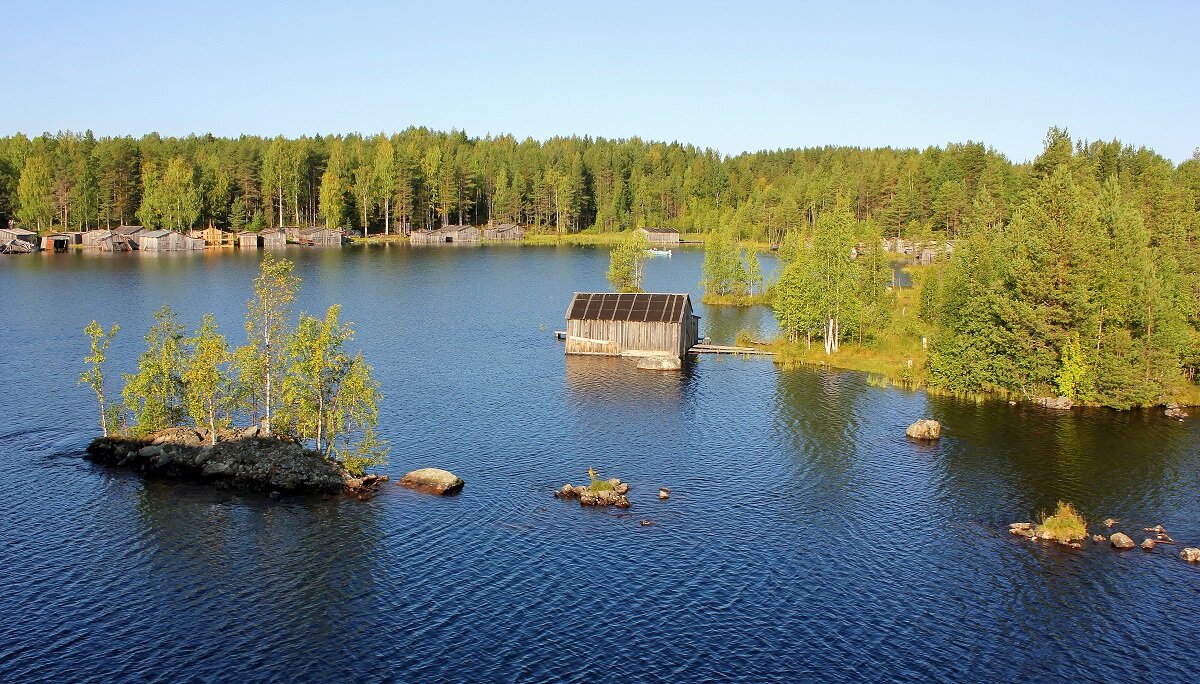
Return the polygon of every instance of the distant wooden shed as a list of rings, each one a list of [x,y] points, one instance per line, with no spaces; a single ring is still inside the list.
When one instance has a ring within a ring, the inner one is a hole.
[[[238,245],[239,249],[258,249],[262,247],[260,235],[252,231],[242,231],[237,234],[238,238]]]
[[[192,245],[187,237],[175,231],[161,229],[152,231],[146,231],[139,234],[136,240],[139,250],[150,252],[185,251],[190,249]]]
[[[115,235],[127,238],[136,242],[136,236],[141,233],[146,231],[145,227],[138,225],[122,225],[110,231]]]
[[[434,230],[420,230],[414,231],[409,235],[410,244],[419,245],[453,244],[462,243],[475,243],[480,241],[481,232],[478,227],[466,225],[447,225]]]
[[[281,229],[268,229],[259,233],[259,246],[264,249],[277,249],[285,247],[287,243],[287,236],[285,231]]]
[[[6,243],[15,240],[23,241],[28,243],[35,248],[39,245],[38,233],[26,229],[9,226],[11,227],[0,228],[0,242]]]
[[[682,358],[698,341],[699,316],[694,315],[689,294],[647,293],[575,293],[567,312],[566,354],[577,354],[644,356],[668,355]]]
[[[667,245],[678,245],[680,241],[680,236],[678,230],[670,228],[640,228],[639,230],[646,238],[652,246]]]
[[[108,235],[97,239],[96,246],[100,251],[107,252],[125,252],[134,250],[137,246],[133,238],[120,234],[115,231],[108,231]]]
[[[60,252],[64,252],[68,251],[72,243],[73,237],[68,234],[56,234],[47,236],[41,238],[41,249],[45,251]]]
[[[496,226],[488,227],[483,230],[483,238],[489,240],[501,241],[522,240],[525,232],[523,227],[515,224],[501,224]]]
[[[299,240],[301,244],[313,246],[342,246],[344,239],[344,234],[340,231],[327,228],[315,227],[301,231]]]

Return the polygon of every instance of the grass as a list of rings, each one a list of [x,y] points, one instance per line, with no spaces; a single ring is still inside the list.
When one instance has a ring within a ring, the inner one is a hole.
[[[1041,524],[1037,526],[1036,532],[1040,535],[1059,542],[1069,542],[1084,539],[1087,535],[1086,521],[1070,504],[1059,501],[1055,514],[1047,516],[1043,513]]]

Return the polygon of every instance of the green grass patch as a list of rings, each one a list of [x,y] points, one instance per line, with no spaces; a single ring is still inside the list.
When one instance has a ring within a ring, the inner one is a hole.
[[[1036,530],[1039,536],[1062,542],[1069,542],[1084,539],[1087,535],[1086,521],[1070,504],[1059,501],[1055,513],[1048,516],[1043,513],[1041,524],[1037,526]]]

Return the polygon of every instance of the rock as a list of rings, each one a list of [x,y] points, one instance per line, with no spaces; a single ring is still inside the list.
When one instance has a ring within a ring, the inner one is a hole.
[[[681,370],[681,362],[679,358],[674,356],[658,355],[642,357],[637,364],[637,369],[664,371],[677,370]]]
[[[1009,526],[1010,531],[1027,531],[1033,529],[1033,524],[1030,522],[1018,522],[1012,523]]]
[[[1176,405],[1169,405],[1165,408],[1164,415],[1168,418],[1182,420],[1190,416],[1183,408]]]
[[[280,500],[282,495],[278,490],[273,490],[268,495],[270,499],[276,501]]]
[[[261,429],[258,425],[254,425],[247,428],[241,431],[240,436],[246,438],[260,437]]]
[[[418,490],[440,495],[451,495],[460,492],[464,485],[464,481],[449,471],[436,468],[422,468],[405,474],[399,481],[399,485]]]
[[[639,520],[639,524],[642,526],[651,526],[654,524],[651,520]]]
[[[144,459],[149,459],[163,454],[163,450],[162,446],[154,445],[146,446],[138,450],[137,456]]]
[[[658,498],[661,500],[667,500],[670,498],[671,490],[665,487],[660,487],[658,493]]]
[[[629,489],[629,485],[623,482],[616,485],[613,489],[617,494],[623,495],[628,493]]]
[[[1155,548],[1156,543],[1154,539],[1146,538],[1141,545],[1142,550],[1151,551]]]
[[[1062,544],[1068,547],[1074,549],[1082,549],[1082,544],[1078,542],[1062,542]]]
[[[153,445],[162,445],[169,444],[185,446],[200,446],[204,441],[200,432],[195,429],[187,427],[171,427],[151,434],[147,437],[147,441]]]
[[[1034,404],[1050,409],[1059,410],[1070,410],[1073,406],[1073,402],[1070,398],[1063,396],[1057,397],[1045,397],[1035,398],[1033,401]]]
[[[1180,553],[1180,557],[1184,560],[1191,563],[1200,563],[1200,548],[1183,548]]]
[[[941,430],[941,425],[938,421],[930,419],[921,419],[909,426],[906,431],[906,435],[910,438],[920,440],[931,441],[939,439]]]
[[[1092,538],[1093,542],[1097,544],[1103,543],[1108,541],[1107,536],[1100,534],[1095,534]]]
[[[1108,528],[1112,528],[1118,521],[1111,518],[1107,518],[1102,523]]]
[[[1134,541],[1128,536],[1120,532],[1116,532],[1110,538],[1110,542],[1112,546],[1118,549],[1132,549],[1135,545]]]

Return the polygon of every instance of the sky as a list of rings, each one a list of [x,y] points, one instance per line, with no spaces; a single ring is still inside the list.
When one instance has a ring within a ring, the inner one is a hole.
[[[1017,162],[1037,156],[1049,126],[1066,127],[1075,139],[1113,139],[1152,149],[1180,163],[1200,145],[1199,39],[1200,3],[1166,2],[823,2],[622,2],[575,3],[371,2],[24,2],[1,0],[4,46],[0,53],[0,134],[93,130],[97,135],[210,133],[221,136],[399,131],[410,126],[542,139],[572,134],[684,142],[730,154],[765,149],[830,145],[920,147],[972,140],[988,144]]]

